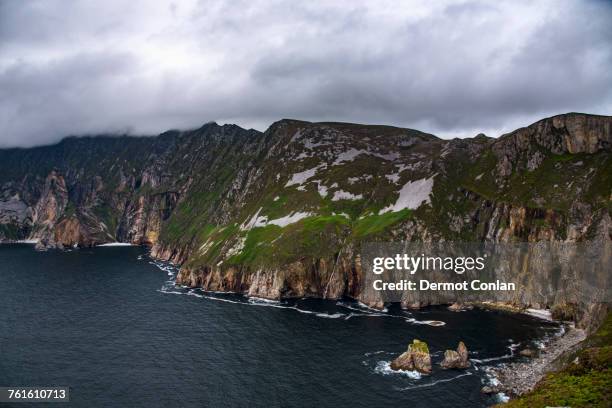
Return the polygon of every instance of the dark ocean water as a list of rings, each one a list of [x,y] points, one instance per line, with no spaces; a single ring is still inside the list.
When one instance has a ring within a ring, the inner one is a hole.
[[[349,302],[302,300],[280,304],[247,300],[239,296],[206,294],[196,290],[174,288],[171,283],[173,268],[153,264],[142,247],[106,247],[86,250],[37,252],[29,245],[0,245],[0,386],[71,386],[70,404],[36,404],[32,406],[115,407],[334,407],[341,406],[480,407],[497,401],[480,393],[480,389],[487,380],[486,367],[514,359],[510,346],[553,335],[559,327],[530,317],[475,310],[455,314],[439,307],[411,313],[392,308],[386,313],[374,313]],[[477,363],[468,371],[444,371],[434,366],[433,375],[417,378],[409,373],[391,374],[387,367],[389,361],[404,350],[413,337],[428,341],[436,365],[446,348],[455,348],[459,340],[464,340]],[[422,322],[436,320],[447,323],[442,326],[431,326]]]

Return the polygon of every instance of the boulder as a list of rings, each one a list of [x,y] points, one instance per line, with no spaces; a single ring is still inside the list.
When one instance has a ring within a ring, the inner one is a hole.
[[[468,351],[464,343],[461,341],[459,343],[456,351],[452,350],[446,350],[444,354],[444,359],[440,364],[442,368],[447,369],[464,369],[469,367],[470,363],[468,357]]]
[[[522,356],[531,358],[536,356],[536,351],[530,348],[526,348],[522,350],[518,353]]]
[[[430,374],[432,370],[430,353],[427,344],[415,338],[412,343],[408,345],[408,350],[392,361],[391,366],[392,370],[408,370],[412,371],[415,370],[424,374]]]
[[[464,310],[462,304],[456,302],[454,303],[448,307],[448,310],[451,311],[460,311]]]
[[[461,311],[470,310],[474,307],[472,305],[456,302],[451,305],[448,308],[449,311],[459,312]]]
[[[489,385],[482,387],[481,392],[485,394],[496,394],[503,391],[502,390],[501,387],[497,385]]]

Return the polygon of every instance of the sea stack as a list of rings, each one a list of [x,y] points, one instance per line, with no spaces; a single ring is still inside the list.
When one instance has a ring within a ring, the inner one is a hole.
[[[460,340],[456,351],[452,350],[446,350],[444,354],[444,359],[440,365],[445,369],[464,369],[469,367],[470,363],[468,357],[468,352],[467,348],[464,343]]]
[[[392,370],[408,370],[412,371],[415,370],[424,374],[430,374],[432,370],[431,359],[427,344],[415,338],[412,343],[408,345],[408,350],[392,361],[391,366]]]

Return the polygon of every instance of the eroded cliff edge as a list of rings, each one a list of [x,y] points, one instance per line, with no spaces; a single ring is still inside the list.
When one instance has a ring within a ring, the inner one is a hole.
[[[612,197],[611,116],[568,114],[551,117],[495,139],[480,135],[470,139],[443,140],[411,129],[338,123],[312,123],[290,120],[276,122],[264,133],[229,125],[208,124],[191,132],[170,131],[156,137],[98,137],[68,138],[56,145],[27,149],[0,150],[0,240],[37,239],[41,247],[89,246],[117,241],[151,245],[153,256],[182,264],[177,283],[213,290],[231,291],[268,298],[313,296],[331,298],[348,296],[378,308],[383,300],[365,286],[359,254],[362,243],[379,241],[552,242],[609,242],[612,238],[611,201]],[[559,292],[547,274],[517,268],[516,279],[522,283],[520,291],[510,298],[490,299],[535,307],[548,307],[581,301],[570,291]],[[453,301],[444,295],[403,299],[405,307]],[[609,283],[610,271],[602,270],[598,281]],[[579,308],[585,316],[593,306],[588,301]]]

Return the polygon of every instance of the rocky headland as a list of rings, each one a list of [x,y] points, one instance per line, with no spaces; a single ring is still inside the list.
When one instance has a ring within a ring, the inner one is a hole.
[[[152,256],[182,265],[176,283],[207,290],[236,292],[269,299],[297,297],[353,298],[371,307],[382,308],[386,300],[367,285],[359,249],[364,242],[487,242],[610,243],[612,235],[611,201],[612,195],[612,117],[572,113],[544,119],[495,139],[482,135],[471,138],[444,140],[427,133],[396,127],[280,120],[263,133],[230,125],[207,124],[192,131],[170,131],[155,137],[108,136],[67,138],[55,145],[24,149],[0,149],[0,241],[37,240],[39,248],[87,247],[110,242],[124,242],[150,246]],[[498,292],[483,300],[518,308],[555,309],[567,304],[568,317],[587,329],[592,324],[593,306],[609,300],[609,270],[599,270],[587,277],[577,275],[570,262],[558,271],[539,261],[537,254],[530,254],[527,261],[508,270],[507,278],[520,284],[515,292]],[[462,303],[455,292],[405,294],[400,301],[405,308],[439,304]],[[580,283],[587,279],[599,290],[586,297]]]

